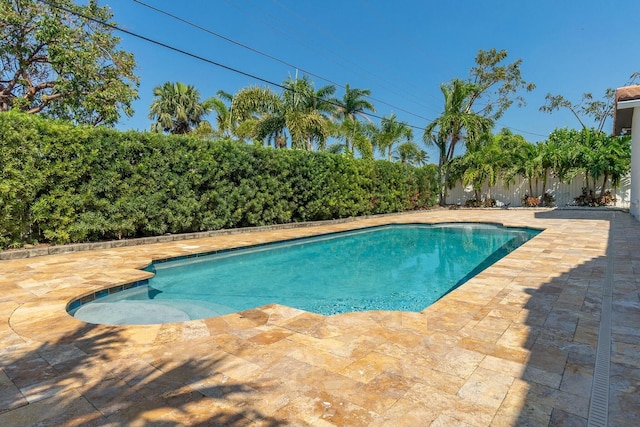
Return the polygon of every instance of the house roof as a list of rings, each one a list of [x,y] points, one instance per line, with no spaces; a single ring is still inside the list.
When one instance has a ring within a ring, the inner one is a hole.
[[[628,133],[632,123],[634,107],[640,107],[640,85],[635,85],[618,88],[615,97],[616,103],[616,107],[614,113],[614,135],[620,135],[624,133]],[[635,119],[640,121],[640,116]]]

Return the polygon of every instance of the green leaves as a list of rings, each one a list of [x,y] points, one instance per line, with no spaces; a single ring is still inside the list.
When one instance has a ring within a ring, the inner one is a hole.
[[[194,86],[184,84],[180,82],[167,82],[160,86],[155,87],[153,91],[154,99],[150,107],[149,119],[155,120],[150,129],[154,132],[167,132],[173,134],[187,134],[195,131],[198,135],[203,136],[213,133],[210,123],[202,118],[214,109],[214,100],[200,101],[200,94]]]
[[[419,169],[403,164],[355,159],[347,156],[297,150],[278,150],[226,140],[212,141],[183,136],[75,126],[9,111],[0,115],[0,248],[19,246],[27,242],[46,242],[61,243],[105,240],[303,221],[320,220],[423,208],[433,204],[435,172],[427,167]]]
[[[53,3],[72,12],[31,0],[3,0],[0,4],[0,14],[3,18],[0,28],[0,61],[3,65],[0,78],[0,111],[17,110],[70,120],[76,123],[94,125],[102,124],[114,125],[122,113],[130,116],[133,112],[131,104],[137,97],[138,77],[134,74],[135,62],[132,54],[118,49],[119,39],[111,34],[111,30],[79,15],[107,22],[113,17],[108,9],[99,7],[92,1],[85,5],[78,5],[70,0],[57,0]]]

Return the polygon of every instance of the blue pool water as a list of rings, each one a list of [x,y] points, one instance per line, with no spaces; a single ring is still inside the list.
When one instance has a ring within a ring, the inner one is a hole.
[[[393,225],[308,238],[190,258],[152,264],[148,269],[156,274],[147,284],[100,298],[71,310],[74,316],[91,323],[128,324],[159,323],[211,317],[276,303],[326,315],[355,311],[376,310],[420,311],[537,234],[538,230],[509,228],[488,224],[466,224]]]

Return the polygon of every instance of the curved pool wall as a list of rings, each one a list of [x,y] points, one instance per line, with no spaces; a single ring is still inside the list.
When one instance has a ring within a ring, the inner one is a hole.
[[[66,308],[70,315],[90,323],[109,324],[156,324],[213,317],[274,303],[285,305],[326,315],[355,311],[376,310],[420,311],[482,271],[542,231],[537,229],[504,227],[500,224],[482,223],[440,223],[436,224],[392,224],[210,252],[156,260],[144,270],[155,273],[153,278],[104,289],[72,300]],[[258,279],[245,279],[259,283],[260,287],[243,294],[237,281],[247,268],[258,264],[262,270],[258,272]],[[219,287],[213,294],[204,295],[200,282],[212,275],[198,271],[211,262],[222,264],[211,288]],[[282,260],[272,254],[301,251],[302,256]],[[271,268],[275,260],[283,266],[284,272]],[[231,267],[238,259],[244,263],[238,268]],[[285,275],[277,280],[275,273]],[[445,275],[436,279],[433,274]],[[379,278],[383,282],[374,284]]]

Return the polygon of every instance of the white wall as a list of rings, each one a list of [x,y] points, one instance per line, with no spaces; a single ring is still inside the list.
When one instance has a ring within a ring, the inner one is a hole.
[[[632,192],[631,197],[630,212],[636,219],[640,220],[640,107],[634,107],[632,119],[632,130],[631,169]]]
[[[529,188],[528,179],[521,177],[516,177],[515,181],[506,186],[499,179],[496,186],[491,188],[491,197],[497,200],[497,205],[509,204],[513,207],[522,206],[521,200],[524,195],[529,193]],[[573,203],[575,197],[579,197],[582,193],[582,188],[585,187],[585,180],[584,176],[579,175],[574,178],[570,184],[561,183],[553,177],[549,177],[547,181],[547,191],[555,196],[555,205],[559,207],[568,205]],[[459,181],[455,188],[448,191],[447,204],[455,204],[464,205],[467,200],[476,198],[471,186],[464,188]],[[623,179],[618,188],[612,190],[617,200],[614,206],[625,208],[630,208],[631,190],[631,177],[629,176]],[[538,191],[536,191],[535,180],[533,186],[535,195],[539,197],[542,187],[542,181],[538,182]],[[485,185],[482,191],[482,197],[485,198],[487,194],[487,189]],[[610,180],[604,190],[611,190]],[[597,187],[596,187],[599,195],[601,180]]]

